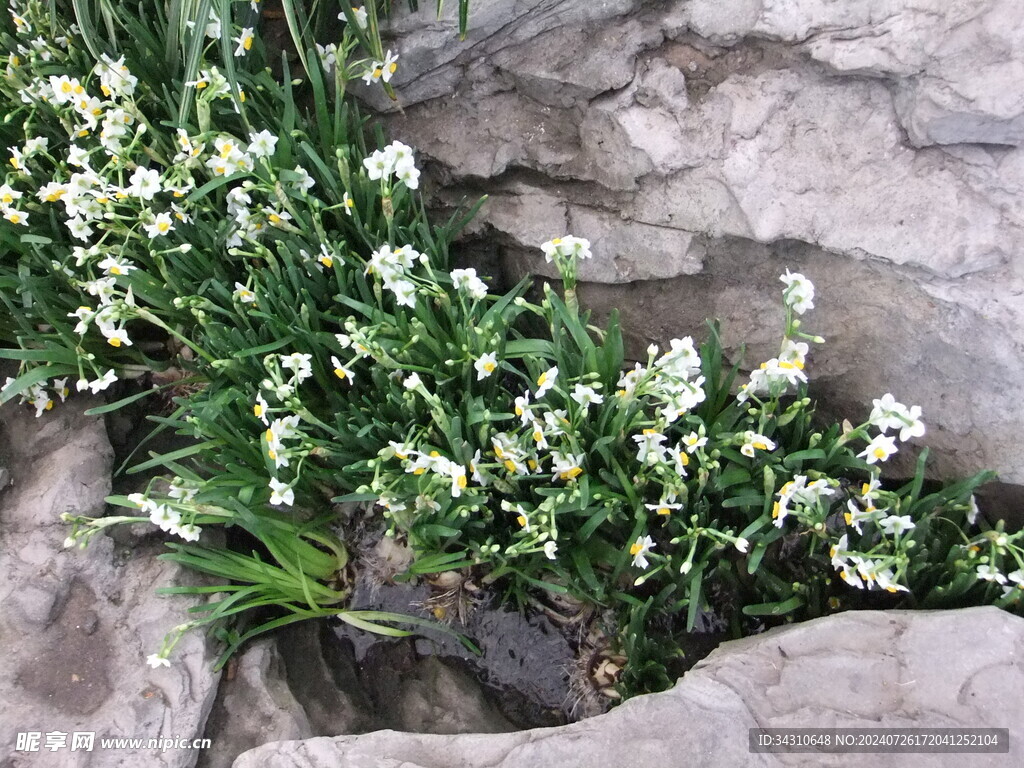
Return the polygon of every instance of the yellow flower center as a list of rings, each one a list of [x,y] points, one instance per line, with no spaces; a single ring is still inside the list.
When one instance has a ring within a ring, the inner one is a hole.
[[[335,368],[334,371],[335,375],[340,379],[345,379],[347,376],[346,372],[340,368]]]
[[[509,472],[513,472],[516,470],[516,466],[514,462],[510,459],[504,461],[504,465]]]
[[[661,507],[657,509],[657,514],[660,515],[666,516],[671,514],[671,510],[667,507]]]
[[[121,339],[117,337],[113,337],[107,340],[109,344],[115,347],[120,347],[122,343]]]
[[[642,548],[643,550],[642,544],[638,543],[634,543],[630,549],[630,555],[634,556],[641,552]]]

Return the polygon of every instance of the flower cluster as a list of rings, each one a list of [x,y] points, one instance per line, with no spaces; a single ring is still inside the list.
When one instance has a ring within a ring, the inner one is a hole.
[[[394,141],[381,150],[376,150],[363,161],[370,180],[380,180],[383,186],[389,184],[392,176],[404,183],[408,189],[418,189],[420,172],[416,167],[411,148],[399,141]]]
[[[180,537],[186,541],[194,542],[199,540],[202,529],[193,522],[194,512],[190,507],[190,503],[198,492],[198,488],[180,484],[180,479],[176,477],[176,482],[172,482],[168,494],[171,499],[176,499],[178,503],[161,503],[153,500],[141,493],[130,494],[127,499],[148,515],[151,522],[166,532]],[[189,522],[182,522],[186,518],[190,518]],[[186,510],[184,518],[182,509]]]

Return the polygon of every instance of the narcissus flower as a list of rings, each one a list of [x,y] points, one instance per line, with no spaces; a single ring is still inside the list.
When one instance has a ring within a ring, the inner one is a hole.
[[[174,229],[173,221],[169,213],[164,212],[157,214],[152,224],[145,224],[143,227],[150,238],[167,235]]]
[[[661,445],[668,439],[665,435],[653,429],[644,429],[642,434],[631,437],[638,446],[637,460],[643,465],[653,465],[664,460],[666,448]]]
[[[254,28],[246,27],[241,30],[240,35],[231,39],[238,44],[234,51],[234,57],[240,57],[244,56],[252,47],[254,39]]]
[[[248,152],[257,158],[263,158],[273,156],[278,138],[265,129],[263,131],[250,133]]]
[[[646,556],[657,546],[653,539],[649,535],[641,537],[638,537],[631,547],[629,551],[633,558],[632,563],[633,567],[638,567],[644,569],[648,568],[649,562]]]
[[[543,244],[541,248],[545,255],[545,261],[550,263],[557,258],[566,258],[573,257],[583,260],[591,257],[590,243],[587,239],[570,236],[555,238]]]
[[[147,657],[146,661],[149,666],[155,669],[161,667],[170,667],[170,663],[169,659],[159,654],[151,654]]]
[[[747,431],[744,436],[744,441],[740,448],[740,452],[747,457],[754,458],[755,454],[755,450],[770,451],[776,449],[776,444],[766,436],[751,431]]]
[[[160,180],[160,175],[158,171],[139,167],[132,174],[129,179],[129,185],[126,190],[127,194],[137,197],[147,201],[151,200],[161,191]]]
[[[535,395],[538,399],[544,396],[554,385],[558,377],[559,371],[557,365],[540,374],[537,380],[537,384],[538,388]]]
[[[879,526],[886,534],[893,535],[900,535],[916,527],[912,519],[908,514],[901,516],[889,516],[884,518],[879,522]]]
[[[457,290],[464,292],[472,298],[478,300],[485,298],[487,294],[487,288],[485,283],[478,277],[475,269],[470,268],[468,269],[459,269],[453,270],[450,274],[454,285]]]
[[[242,303],[255,303],[256,297],[254,293],[241,283],[236,282],[233,297]]]
[[[856,456],[865,459],[868,464],[873,464],[886,461],[889,457],[897,453],[897,448],[895,444],[895,437],[887,436],[881,434],[873,438],[865,449]]]
[[[708,441],[708,438],[695,432],[692,432],[682,438],[682,443],[688,453],[693,453],[700,448],[706,445]]]
[[[556,478],[566,482],[574,480],[583,473],[583,466],[584,456],[581,454],[563,454],[557,450],[551,453],[552,459],[553,479]]]
[[[796,313],[801,314],[814,307],[813,300],[815,291],[812,282],[800,273],[792,273],[787,269],[785,274],[779,278],[786,285],[783,296],[784,303]]]
[[[570,397],[583,407],[588,408],[590,404],[600,404],[604,402],[603,396],[599,395],[594,388],[577,383],[572,393],[570,393]]]
[[[269,485],[272,492],[270,499],[270,504],[277,506],[283,504],[291,506],[294,502],[294,491],[288,484],[280,481],[275,478],[271,478]]]
[[[333,372],[338,378],[346,381],[350,384],[352,384],[354,379],[354,373],[340,361],[337,357],[332,355],[331,357],[331,361],[333,368]]]
[[[479,381],[491,376],[497,367],[496,353],[485,353],[475,361],[474,366],[477,373],[477,380]]]

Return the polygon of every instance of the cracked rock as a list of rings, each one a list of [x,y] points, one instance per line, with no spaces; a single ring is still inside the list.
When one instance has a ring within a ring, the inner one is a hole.
[[[244,753],[233,768],[446,768],[578,767],[679,765],[681,759],[704,766],[850,766],[851,754],[761,754],[748,752],[748,728],[825,728],[984,727],[1009,729],[1009,754],[971,754],[970,766],[1010,766],[1024,761],[1024,720],[1024,620],[991,607],[942,612],[851,612],[773,630],[762,635],[723,644],[668,692],[635,698],[607,714],[562,727],[501,734],[442,736],[381,731],[365,735],[278,742]],[[901,768],[918,755],[871,753],[871,766]],[[966,763],[964,754],[928,754],[927,766],[960,768]]]

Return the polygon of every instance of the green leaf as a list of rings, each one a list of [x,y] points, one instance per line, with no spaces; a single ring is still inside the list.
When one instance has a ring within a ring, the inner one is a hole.
[[[133,467],[128,470],[126,474],[135,474],[154,467],[161,466],[169,462],[171,462],[194,455],[209,448],[217,447],[224,445],[224,441],[219,439],[209,440],[189,446],[164,454],[158,454],[150,452],[151,459]]]
[[[799,596],[794,596],[785,601],[747,605],[742,608],[743,614],[750,616],[758,616],[767,615],[776,616],[785,615],[794,611],[805,605],[804,599]]]

